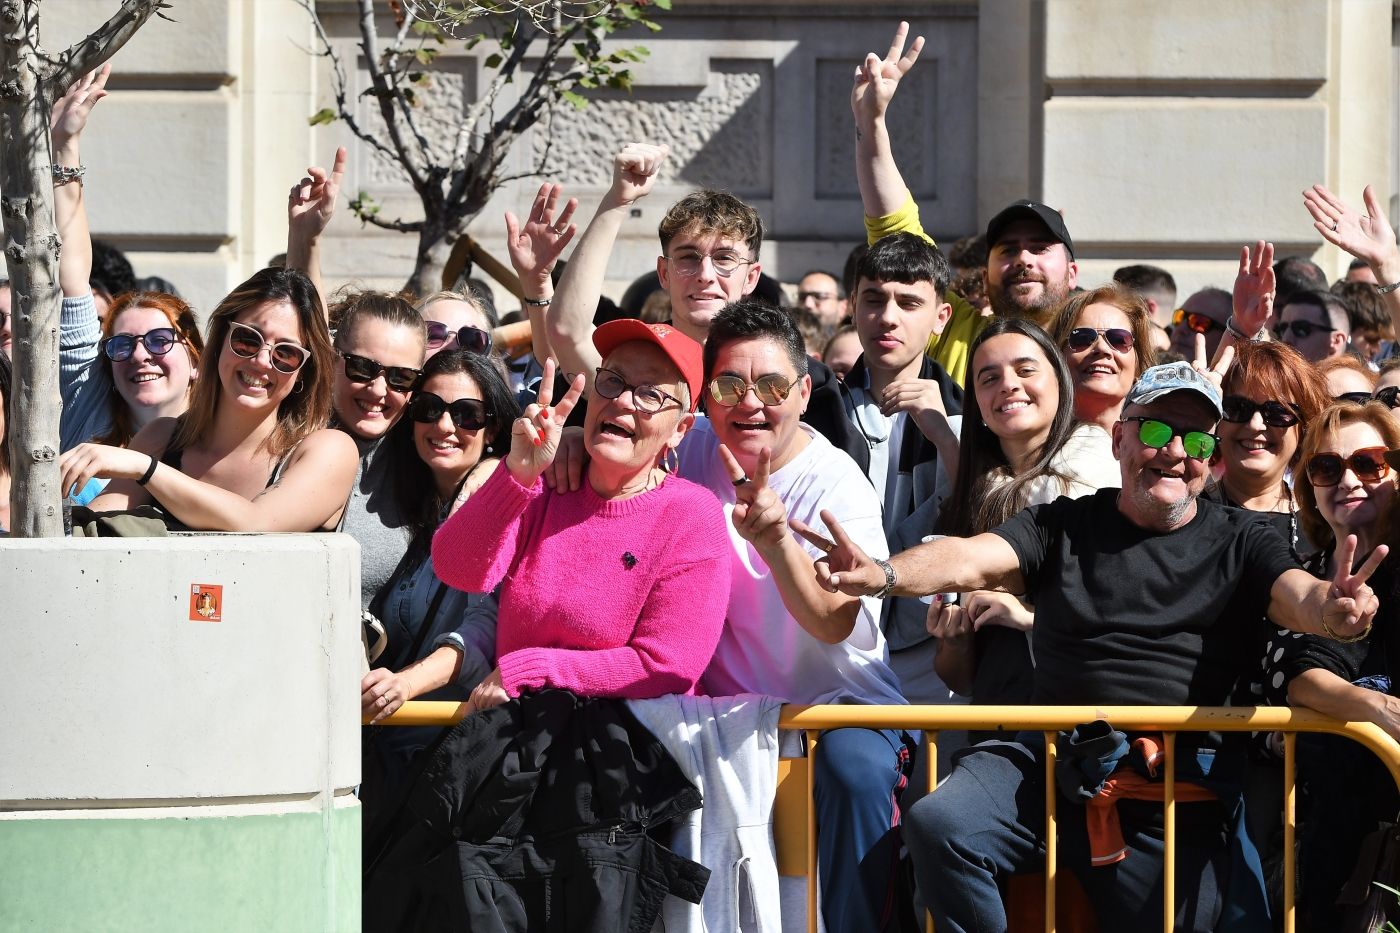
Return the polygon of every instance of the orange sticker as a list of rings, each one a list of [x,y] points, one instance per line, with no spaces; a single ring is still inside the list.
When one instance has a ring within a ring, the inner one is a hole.
[[[196,622],[220,622],[222,615],[222,585],[192,584],[191,591],[189,619]]]

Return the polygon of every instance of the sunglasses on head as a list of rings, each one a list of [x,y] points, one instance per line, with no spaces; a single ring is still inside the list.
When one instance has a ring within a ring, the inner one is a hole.
[[[482,399],[461,398],[449,403],[433,393],[419,391],[414,395],[407,408],[407,415],[414,422],[426,424],[435,424],[440,420],[444,412],[448,413],[454,426],[459,429],[472,430],[479,430],[487,426],[487,418],[491,415]]]
[[[1264,424],[1271,427],[1286,428],[1296,425],[1301,418],[1301,411],[1294,405],[1273,400],[1257,403],[1250,399],[1239,395],[1229,395],[1224,397],[1222,405],[1224,420],[1233,423],[1248,423],[1256,412],[1260,413]]]
[[[790,394],[794,384],[778,373],[771,373],[760,377],[752,384],[735,375],[724,375],[714,378],[710,383],[710,394],[714,401],[726,407],[738,405],[751,389],[762,404],[773,406],[782,404]]]
[[[1378,481],[1389,473],[1389,468],[1384,459],[1386,447],[1370,447],[1356,450],[1348,457],[1342,457],[1338,452],[1319,452],[1309,459],[1306,466],[1306,473],[1311,484],[1316,487],[1331,487],[1339,484],[1346,469],[1350,468],[1360,482],[1369,483]]]
[[[1219,441],[1217,436],[1208,432],[1191,430],[1185,432],[1161,420],[1140,416],[1130,416],[1121,420],[1139,422],[1138,438],[1144,446],[1154,449],[1160,449],[1169,445],[1174,437],[1181,436],[1185,456],[1197,460],[1206,460],[1213,454]]]
[[[1364,392],[1347,392],[1333,397],[1334,401],[1344,401],[1361,404],[1371,401],[1373,397],[1370,393]]]
[[[1400,408],[1400,386],[1389,386],[1375,392],[1373,398],[1382,402],[1388,407],[1393,409]]]
[[[1207,334],[1218,329],[1223,329],[1224,325],[1203,314],[1189,312],[1184,309],[1176,309],[1172,319],[1172,325],[1180,325],[1184,323],[1187,328],[1196,333]]]
[[[431,349],[439,349],[455,339],[457,348],[484,355],[491,349],[492,343],[491,336],[489,332],[473,326],[465,326],[455,331],[450,330],[445,324],[435,321],[427,321],[427,346]]]
[[[344,369],[346,377],[355,383],[369,383],[383,373],[387,387],[400,392],[408,392],[414,389],[421,375],[421,371],[410,367],[386,366],[371,358],[340,351],[339,354],[344,361]]]
[[[156,328],[139,335],[126,333],[115,334],[101,340],[101,349],[108,359],[114,362],[122,362],[128,360],[133,354],[139,341],[151,356],[162,356],[169,352],[176,344],[182,342],[179,334],[174,328]]]
[[[1276,336],[1282,339],[1290,330],[1294,337],[1301,339],[1309,338],[1314,332],[1333,332],[1335,328],[1303,320],[1296,320],[1291,322],[1279,322],[1275,328]]]
[[[234,321],[229,323],[228,346],[238,356],[249,359],[256,358],[264,347],[268,348],[271,363],[274,369],[284,374],[295,374],[309,359],[310,351],[299,344],[287,341],[268,342],[257,328]]]
[[[1095,344],[1101,335],[1109,347],[1119,353],[1126,353],[1132,350],[1134,345],[1134,336],[1130,330],[1121,328],[1101,328],[1082,327],[1071,329],[1065,345],[1071,351],[1080,352],[1088,349]]]

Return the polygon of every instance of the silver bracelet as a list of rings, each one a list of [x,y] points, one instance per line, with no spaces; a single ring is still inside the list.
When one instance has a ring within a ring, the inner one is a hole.
[[[1261,327],[1259,331],[1252,336],[1246,334],[1239,329],[1234,320],[1233,313],[1227,318],[1226,325],[1226,330],[1240,340],[1247,340],[1253,342],[1258,341],[1265,332],[1266,328]]]
[[[54,186],[61,186],[75,181],[82,185],[87,168],[81,164],[75,167],[66,166],[58,163],[52,163],[51,168]]]
[[[1400,289],[1400,281],[1399,281],[1386,285],[1377,285],[1376,288],[1377,293],[1382,295],[1390,293]]]
[[[521,300],[523,305],[533,307],[549,307],[552,303],[552,297],[548,298],[538,299],[522,298]]]

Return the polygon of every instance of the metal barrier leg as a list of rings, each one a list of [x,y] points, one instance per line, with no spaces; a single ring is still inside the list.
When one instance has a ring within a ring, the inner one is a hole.
[[[1283,816],[1284,820],[1284,886],[1283,933],[1294,933],[1296,920],[1295,859],[1296,807],[1296,733],[1286,731],[1284,738]]]
[[[1055,769],[1057,750],[1056,744],[1057,734],[1053,731],[1046,731],[1044,735],[1045,745],[1045,800],[1046,820],[1045,843],[1045,933],[1055,933],[1056,927],[1057,842]]]
[[[805,734],[807,742],[808,767],[807,776],[808,821],[807,858],[808,890],[807,895],[807,925],[808,933],[818,933],[818,916],[817,893],[818,880],[817,849],[817,831],[815,810],[814,779],[816,768],[816,757],[819,733],[815,730],[808,730]]]
[[[924,732],[925,744],[927,783],[927,792],[932,793],[937,786],[938,776],[938,743],[939,733],[935,731]],[[931,912],[926,911],[925,924],[925,933],[935,933],[935,923]]]
[[[1176,761],[1175,746],[1176,733],[1167,731],[1164,735],[1164,748],[1166,756],[1166,767],[1164,789],[1164,828],[1165,832],[1163,890],[1164,906],[1163,933],[1173,933],[1175,918],[1175,861],[1176,833],[1175,768]]]

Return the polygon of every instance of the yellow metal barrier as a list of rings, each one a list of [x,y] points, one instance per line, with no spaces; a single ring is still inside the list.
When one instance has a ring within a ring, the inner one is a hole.
[[[1373,723],[1340,721],[1306,710],[1276,707],[1172,707],[880,706],[834,705],[805,707],[784,706],[779,728],[803,730],[809,750],[805,768],[790,761],[783,770],[774,820],[779,866],[793,866],[805,849],[805,875],[816,877],[816,816],[811,801],[814,759],[822,730],[852,727],[923,731],[927,744],[928,787],[937,786],[937,735],[940,730],[1004,730],[1009,738],[1019,731],[1042,731],[1046,739],[1045,776],[1046,814],[1045,923],[1046,933],[1056,933],[1055,733],[1102,718],[1126,732],[1163,732],[1168,753],[1164,787],[1165,827],[1164,932],[1173,933],[1175,918],[1175,735],[1179,732],[1230,732],[1279,731],[1284,732],[1284,933],[1295,933],[1294,874],[1296,736],[1303,732],[1345,736],[1363,745],[1381,760],[1400,789],[1400,746]],[[451,725],[464,717],[465,703],[412,701],[382,722],[387,725]],[[817,930],[816,884],[808,884],[808,929]],[[799,781],[806,787],[796,804],[805,808],[805,819],[793,812],[792,786]]]

